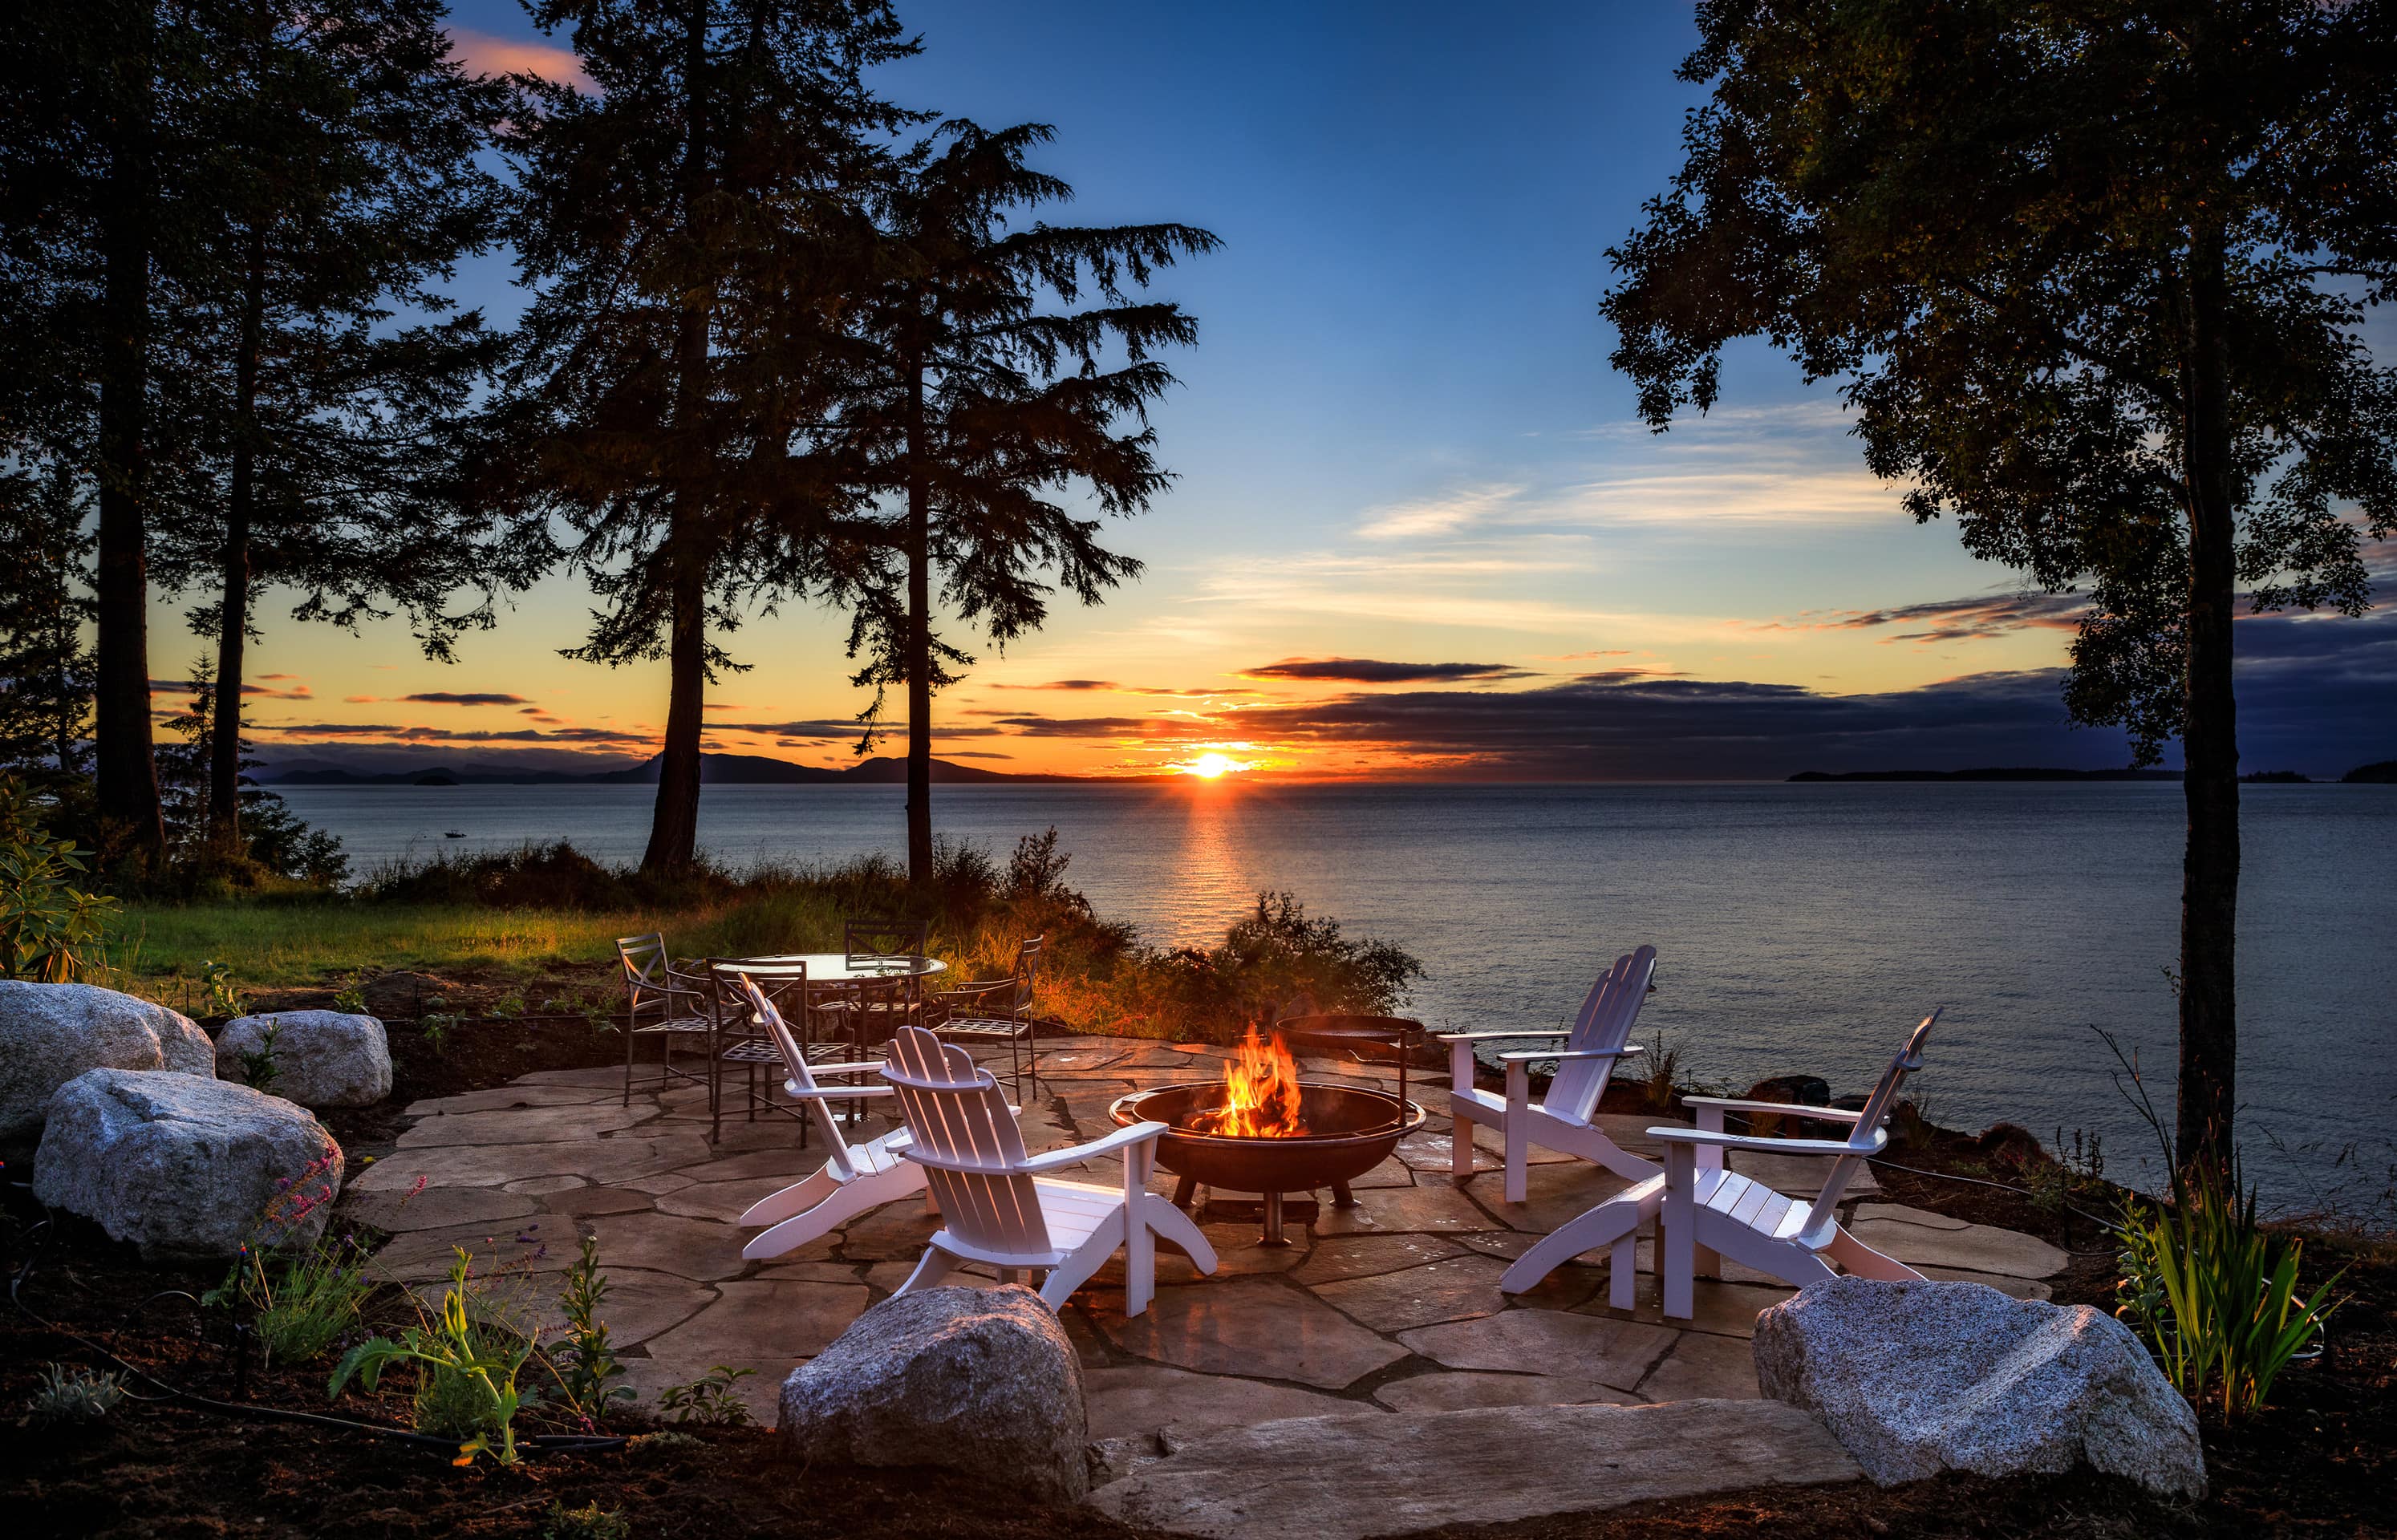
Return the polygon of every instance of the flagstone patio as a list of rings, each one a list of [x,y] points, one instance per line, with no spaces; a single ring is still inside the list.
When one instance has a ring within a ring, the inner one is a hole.
[[[1452,1177],[1449,1120],[1439,1113],[1356,1187],[1357,1205],[1290,1224],[1291,1248],[1262,1249],[1254,1219],[1208,1218],[1222,1265],[1204,1279],[1179,1254],[1161,1252],[1157,1301],[1142,1318],[1123,1316],[1119,1265],[1073,1299],[1063,1319],[1084,1360],[1092,1438],[1132,1439],[1330,1413],[1431,1413],[1481,1408],[1757,1397],[1748,1342],[1757,1312],[1790,1291],[1735,1265],[1699,1285],[1694,1320],[1666,1323],[1643,1240],[1639,1308],[1620,1313],[1605,1306],[1603,1265],[1568,1265],[1530,1295],[1502,1295],[1497,1278],[1534,1238],[1625,1185],[1600,1168],[1535,1150],[1526,1203],[1502,1201],[1493,1137],[1477,1129],[1476,1175],[1461,1185]],[[510,1086],[416,1104],[396,1148],[353,1176],[342,1212],[394,1234],[376,1264],[392,1279],[435,1287],[461,1247],[530,1317],[555,1324],[556,1284],[585,1234],[596,1235],[610,1286],[604,1316],[643,1399],[720,1364],[756,1370],[740,1389],[759,1420],[771,1423],[781,1380],[906,1278],[937,1221],[915,1199],[876,1209],[837,1233],[769,1263],[743,1262],[735,1219],[749,1204],[823,1163],[787,1118],[730,1118],[711,1145],[703,1093],[689,1086],[620,1101],[621,1070],[534,1073]],[[1220,1051],[1137,1039],[1078,1037],[1041,1052],[1041,1090],[1020,1115],[1026,1145],[1037,1151],[1095,1138],[1113,1128],[1105,1108],[1127,1091],[1222,1074]],[[1861,1239],[1935,1277],[1979,1281],[2040,1299],[2067,1257],[2036,1239],[1881,1201],[1868,1176],[1853,1191],[1848,1218]],[[1743,1169],[1786,1192],[1811,1194],[1822,1175],[1814,1160],[1779,1158]],[[1390,1068],[1305,1059],[1306,1074],[1392,1082]],[[1616,1139],[1636,1149],[1653,1118],[1609,1117]],[[1120,1179],[1113,1161],[1094,1161],[1089,1180]]]

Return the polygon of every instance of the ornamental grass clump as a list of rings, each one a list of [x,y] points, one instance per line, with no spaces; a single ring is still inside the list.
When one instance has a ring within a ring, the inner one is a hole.
[[[2122,1270],[2117,1314],[2141,1336],[2173,1383],[2192,1403],[2231,1420],[2261,1410],[2281,1370],[2317,1342],[2336,1304],[2331,1295],[2343,1269],[2305,1297],[2297,1292],[2303,1241],[2265,1230],[2256,1220],[2256,1195],[2235,1170],[2227,1174],[2208,1169],[2177,1183],[2170,1204],[2132,1201],[2118,1226]]]
[[[222,1284],[202,1296],[206,1306],[245,1306],[251,1314],[251,1326],[268,1364],[300,1364],[319,1359],[352,1327],[375,1286],[367,1276],[368,1252],[351,1237],[341,1237],[275,1255],[257,1244],[243,1247]]]
[[[67,1367],[54,1362],[45,1366],[26,1412],[35,1426],[57,1428],[93,1426],[106,1420],[127,1398],[121,1376],[115,1372]]]

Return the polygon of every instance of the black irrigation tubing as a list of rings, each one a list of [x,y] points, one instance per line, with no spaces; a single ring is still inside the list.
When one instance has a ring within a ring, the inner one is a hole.
[[[131,1398],[148,1403],[171,1401],[226,1415],[298,1423],[369,1435],[453,1454],[462,1440],[328,1415],[275,1407],[221,1401],[183,1389],[128,1361],[104,1346],[41,1317],[22,1302],[20,1290],[35,1269],[35,1249],[28,1246],[26,1261],[11,1279],[8,1298],[17,1311],[44,1331],[65,1339],[115,1366],[121,1373],[156,1387],[165,1395]],[[609,1453],[623,1450],[629,1440],[623,1436],[586,1435],[537,1435],[516,1441],[518,1451],[539,1453]],[[160,1298],[179,1296],[199,1303],[187,1291],[163,1291],[134,1307],[138,1310]],[[33,1228],[36,1234],[49,1223],[47,1219]]]
[[[2011,1193],[2035,1200],[2035,1196],[2029,1189],[2004,1183],[1948,1172],[1925,1171],[1905,1166],[1880,1157],[1867,1157],[1870,1163],[1916,1176],[1979,1185]],[[2092,1214],[2072,1205],[2063,1205],[2068,1211],[2109,1231],[2117,1222]],[[2095,1252],[2076,1254],[2101,1254]]]

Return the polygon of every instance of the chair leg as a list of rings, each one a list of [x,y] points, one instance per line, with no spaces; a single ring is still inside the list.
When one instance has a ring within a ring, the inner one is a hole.
[[[635,1052],[637,1038],[628,1015],[626,1030],[626,1051],[622,1105],[628,1108],[635,1065]],[[670,1039],[671,1034],[663,1035]]]
[[[1695,1214],[1694,1178],[1694,1150],[1688,1145],[1673,1144],[1667,1148],[1667,1183],[1658,1244],[1664,1315],[1669,1319],[1689,1319],[1694,1316]]]
[[[1510,1117],[1505,1128],[1506,1161],[1504,1176],[1504,1199],[1511,1203],[1526,1202],[1528,1194],[1528,1129],[1523,1118]]]
[[[1474,1171],[1473,1123],[1463,1116],[1452,1116],[1452,1175],[1460,1182],[1469,1179]]]
[[[1610,1306],[1616,1310],[1631,1311],[1636,1306],[1636,1229],[1617,1240],[1610,1250]]]
[[[952,1260],[937,1246],[928,1246],[926,1252],[909,1277],[894,1293],[893,1297],[908,1293],[917,1289],[936,1285],[947,1273],[953,1265]]]
[[[1838,1227],[1825,1251],[1839,1264],[1841,1270],[1853,1276],[1893,1281],[1922,1281],[1925,1277],[1912,1267],[1876,1251],[1855,1238],[1842,1225]]]

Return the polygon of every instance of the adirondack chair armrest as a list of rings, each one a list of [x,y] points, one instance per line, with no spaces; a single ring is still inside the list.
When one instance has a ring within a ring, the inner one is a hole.
[[[1748,1135],[1670,1126],[1647,1128],[1646,1134],[1661,1143],[1679,1144],[1729,1150],[1739,1149],[1796,1155],[1835,1156],[1860,1153],[1858,1146],[1847,1141],[1788,1138]],[[1887,1131],[1876,1131],[1871,1151],[1876,1152],[1887,1144]]]
[[[1693,1108],[1708,1107],[1728,1111],[1771,1114],[1806,1119],[1855,1123],[1861,1119],[1861,1111],[1750,1100],[1695,1096],[1682,1096],[1683,1104]]]
[[[1130,1125],[1096,1140],[1032,1157],[1024,1162],[1020,1170],[1027,1173],[1036,1174],[1076,1165],[1154,1140],[1169,1130],[1169,1125],[1159,1121],[1150,1120]]]
[[[827,1086],[819,1084],[811,1092],[798,1089],[796,1082],[786,1078],[784,1087],[786,1092],[796,1097],[821,1095],[831,1099],[847,1100],[891,1096],[896,1094],[896,1088],[888,1085],[849,1086]],[[811,1066],[810,1072],[821,1075],[830,1066]]]
[[[1498,1055],[1502,1064],[1553,1062],[1626,1058],[1641,1053],[1645,1051],[1638,1046],[1628,1046],[1620,1050],[1563,1050],[1509,1053]]]
[[[1498,1031],[1488,1031],[1436,1035],[1439,1041],[1453,1044],[1481,1041],[1533,1038],[1565,1038],[1571,1036],[1570,1028],[1527,1029]]]
[[[817,1075],[850,1075],[880,1072],[886,1065],[886,1061],[877,1060],[870,1062],[830,1064],[810,1064],[810,1073]],[[868,1088],[877,1093],[892,1089],[886,1086],[877,1088]]]

